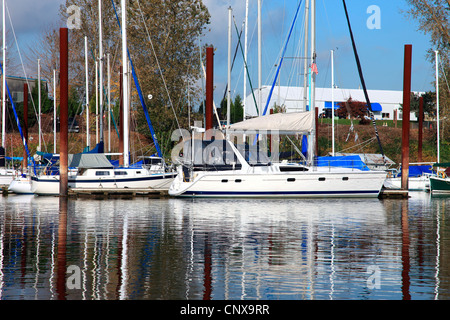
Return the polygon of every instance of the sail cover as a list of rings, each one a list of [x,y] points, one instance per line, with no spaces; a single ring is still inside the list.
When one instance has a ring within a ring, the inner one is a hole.
[[[68,154],[68,161],[69,167],[86,168],[113,168],[113,166],[104,154],[84,153],[79,153],[75,154]]]
[[[285,133],[293,133],[291,134],[301,133],[305,134],[310,133],[313,129],[313,114],[310,112],[296,112],[294,113],[277,113],[254,118],[233,124],[229,126],[228,130],[233,131],[277,131]]]

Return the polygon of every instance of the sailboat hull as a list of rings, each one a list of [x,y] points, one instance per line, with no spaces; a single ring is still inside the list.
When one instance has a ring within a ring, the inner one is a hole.
[[[31,179],[28,177],[17,177],[17,178],[13,180],[10,184],[8,188],[8,191],[18,194],[31,194],[33,193],[31,187]]]
[[[339,198],[374,198],[378,197],[386,177],[386,173],[380,172],[347,171],[343,170],[339,172],[295,172],[260,174],[249,174],[226,172],[199,172],[192,182],[182,182],[182,174],[177,177],[169,190],[169,195],[183,197],[275,197],[312,198],[316,197]]]
[[[0,186],[9,186],[10,184],[13,180],[16,175],[16,174],[15,170],[7,169],[0,169]]]
[[[430,177],[430,188],[432,193],[435,194],[450,194],[450,178],[444,178],[436,177],[432,176],[434,177]]]
[[[408,180],[408,190],[413,191],[426,191],[430,190],[430,180],[429,176],[420,176],[418,177],[409,177]],[[401,178],[388,178],[383,186],[387,189],[401,189]]]
[[[89,189],[93,190],[112,189],[145,189],[168,190],[176,174],[177,173],[164,173],[142,174],[131,176],[113,176],[111,171],[111,175],[101,177],[88,175],[84,176],[69,176],[68,181],[68,185],[69,189]],[[46,176],[32,177],[32,192],[38,195],[58,195],[59,193],[60,180],[58,175]],[[111,170],[95,170],[98,171],[107,172]],[[134,169],[135,173],[140,171]]]

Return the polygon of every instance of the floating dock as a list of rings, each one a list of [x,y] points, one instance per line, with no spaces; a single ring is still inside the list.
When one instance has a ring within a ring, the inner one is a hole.
[[[409,198],[409,194],[408,190],[396,189],[382,189],[379,195],[379,198],[382,199],[405,199]]]
[[[113,188],[109,189],[108,188],[100,189],[91,189],[87,188],[85,189],[78,188],[74,189],[68,189],[68,196],[74,198],[93,198],[97,199],[118,198],[124,198],[147,197],[164,197],[168,196],[168,190],[164,189],[134,189],[130,188],[122,189]]]

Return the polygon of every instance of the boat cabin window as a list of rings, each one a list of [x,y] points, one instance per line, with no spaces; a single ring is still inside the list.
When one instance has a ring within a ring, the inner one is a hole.
[[[95,175],[98,176],[109,176],[110,174],[110,172],[108,171],[96,171]]]
[[[128,172],[124,171],[114,171],[114,173],[116,176],[121,175],[128,175]]]
[[[193,160],[194,166],[194,170],[239,170],[242,166],[234,153],[231,147],[226,140],[198,141],[194,141],[194,155]],[[190,150],[192,146],[187,145],[188,153],[187,151],[188,157],[192,157]]]
[[[156,157],[150,157],[148,158],[144,158],[143,160],[143,164],[148,165],[155,165],[162,164],[162,158]]]

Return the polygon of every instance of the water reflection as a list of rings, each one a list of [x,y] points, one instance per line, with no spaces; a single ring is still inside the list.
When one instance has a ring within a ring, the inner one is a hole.
[[[408,200],[269,200],[151,199],[139,198],[132,200],[72,200],[60,202],[56,197],[10,196],[0,200],[0,299],[286,299],[449,299],[448,239],[448,214],[445,209],[450,198],[430,198],[429,194],[418,193]]]

